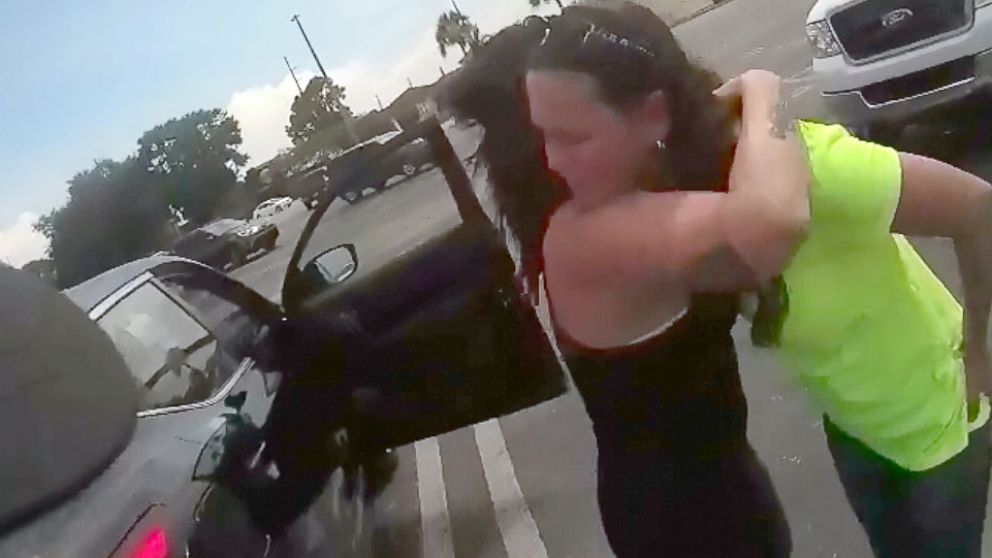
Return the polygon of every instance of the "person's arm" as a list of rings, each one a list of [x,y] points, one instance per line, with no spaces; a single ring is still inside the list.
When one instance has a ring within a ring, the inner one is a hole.
[[[689,270],[689,282],[699,290],[723,290],[752,289],[764,284],[779,274],[791,258],[798,244],[804,237],[810,219],[809,188],[811,177],[803,146],[797,134],[782,91],[782,81],[776,74],[762,70],[750,70],[729,81],[714,92],[716,96],[728,100],[741,99],[741,124],[737,147],[729,178],[729,193],[718,212],[724,215],[724,231],[730,250],[702,251],[702,256],[690,255],[680,268]],[[735,267],[746,267],[746,273],[736,275],[727,274],[722,270]]]
[[[776,207],[782,217],[805,225],[809,219],[809,193],[810,173],[803,146],[798,136],[782,90],[782,81],[776,74],[762,70],[751,70],[725,83],[713,93],[718,97],[732,101],[739,96],[741,101],[741,125],[737,149],[731,170],[729,187],[731,192],[754,194]]]
[[[964,291],[964,357],[970,401],[975,401],[979,393],[992,394],[992,381],[987,346],[988,324],[992,303],[992,186],[980,178],[945,163],[915,155],[901,154],[900,159],[903,173],[902,188],[892,227],[893,231],[904,234],[947,237],[953,240]]]
[[[730,291],[756,288],[780,274],[806,233],[810,215],[808,197],[810,175],[803,147],[780,112],[780,79],[767,71],[750,71],[722,86],[715,94],[726,98],[741,97],[743,107],[740,139],[730,175],[730,188],[728,193],[689,192],[643,193],[626,196],[586,217],[578,237],[571,226],[567,238],[549,234],[545,244],[560,244],[559,249],[546,250],[547,254],[569,254],[565,260],[554,264],[581,282],[596,284],[606,281],[619,281],[629,285],[670,281],[685,285],[695,292]]]

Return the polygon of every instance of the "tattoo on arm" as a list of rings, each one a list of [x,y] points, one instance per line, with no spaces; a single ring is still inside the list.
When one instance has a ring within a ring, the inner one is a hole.
[[[784,81],[780,87],[777,102],[771,107],[771,127],[770,132],[772,136],[778,139],[785,139],[790,136],[795,132],[795,123],[790,112],[788,102],[788,97]]]

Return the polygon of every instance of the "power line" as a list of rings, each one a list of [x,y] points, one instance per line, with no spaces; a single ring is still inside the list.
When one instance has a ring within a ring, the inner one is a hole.
[[[298,90],[301,97],[303,96],[303,90],[293,68],[290,63],[287,57],[285,55],[283,58],[295,84]]]

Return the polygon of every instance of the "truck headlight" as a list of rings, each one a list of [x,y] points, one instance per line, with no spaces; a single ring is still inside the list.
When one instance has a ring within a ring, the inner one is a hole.
[[[236,235],[243,237],[247,237],[256,234],[261,231],[261,226],[257,225],[252,225],[237,231]]]
[[[814,57],[819,58],[824,58],[834,56],[841,53],[840,45],[835,36],[827,21],[823,20],[806,24],[806,32],[807,38],[814,51]],[[992,0],[975,0],[978,1],[992,1]]]

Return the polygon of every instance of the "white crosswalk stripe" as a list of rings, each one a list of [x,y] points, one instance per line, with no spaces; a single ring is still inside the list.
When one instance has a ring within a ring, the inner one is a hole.
[[[447,497],[444,483],[440,447],[436,436],[415,442],[415,448],[418,492],[419,493],[422,541],[422,555],[426,558],[454,558],[455,554],[451,532],[451,524],[447,504]]]
[[[509,558],[547,558],[548,554],[537,525],[523,496],[498,420],[493,419],[474,426],[476,440],[491,498],[495,508],[497,523]]]

